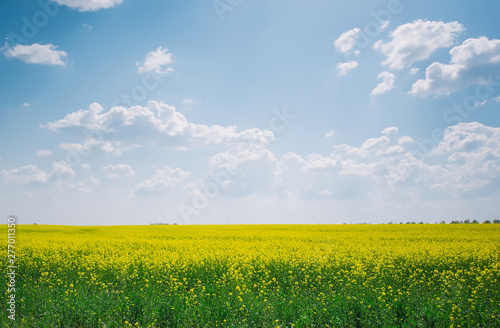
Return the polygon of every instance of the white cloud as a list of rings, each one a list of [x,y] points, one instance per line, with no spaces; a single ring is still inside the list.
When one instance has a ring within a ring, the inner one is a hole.
[[[444,64],[437,62],[432,63],[426,70],[426,79],[420,79],[413,84],[410,94],[421,97],[426,97],[432,95],[448,95],[453,92],[469,86],[481,84],[485,85],[490,83],[492,79],[497,79],[500,75],[500,40],[496,39],[490,40],[484,36],[476,39],[471,38],[464,41],[463,44],[455,47],[450,50],[451,60],[449,64]]]
[[[224,152],[218,153],[209,158],[210,167],[207,173],[204,177],[193,183],[187,184],[184,189],[188,195],[193,196],[208,193],[210,197],[221,195],[236,197],[246,196],[260,192],[268,194],[272,192],[274,177],[277,169],[277,161],[273,153],[269,150],[250,146],[243,146],[241,147],[234,147]]]
[[[15,58],[27,63],[41,64],[54,65],[65,66],[66,64],[63,59],[67,57],[67,53],[63,51],[57,49],[57,47],[51,44],[46,44],[44,45],[36,43],[31,45],[22,45],[18,44],[11,48],[7,46],[3,48],[3,52],[6,57],[11,58]]]
[[[432,150],[431,155],[438,157],[444,157],[446,161],[445,169],[448,171],[444,176],[440,177],[439,185],[442,189],[445,187],[452,192],[458,197],[463,196],[477,196],[483,193],[490,193],[497,190],[500,186],[500,128],[489,127],[477,122],[461,123],[455,126],[449,127],[445,132],[442,141]]]
[[[377,79],[382,79],[382,82],[381,82],[372,90],[371,95],[378,95],[383,94],[389,91],[394,88],[395,75],[392,73],[385,71],[378,75]]]
[[[357,38],[358,38],[358,34],[361,30],[359,28],[355,28],[343,33],[339,38],[334,41],[334,44],[337,51],[342,52],[348,52],[355,46]]]
[[[418,73],[420,69],[415,67],[413,67],[409,72],[409,74],[414,75]]]
[[[399,133],[399,129],[396,127],[389,127],[384,129],[380,132],[384,135],[389,136],[393,136],[398,134]]]
[[[127,152],[134,149],[142,147],[140,145],[134,144],[126,146],[122,146],[122,142],[116,141],[105,141],[93,138],[89,138],[81,143],[63,143],[59,144],[59,148],[68,152],[69,153],[74,153],[79,155],[84,156],[91,153],[94,149],[98,149],[111,154],[115,156],[121,156],[123,152]]]
[[[127,177],[131,177],[135,176],[135,172],[130,165],[124,164],[117,164],[115,165],[111,165],[103,166],[103,170],[105,171],[108,178],[116,178]]]
[[[36,155],[40,157],[44,156],[48,156],[52,154],[53,153],[49,150],[41,149],[43,150],[38,150],[36,153]]]
[[[432,53],[441,48],[451,47],[457,37],[465,28],[458,22],[452,22],[448,23],[431,21],[418,20],[413,22],[398,26],[395,30],[390,33],[391,41],[384,43],[381,40],[375,43],[374,48],[380,51],[387,57],[383,64],[387,65],[392,69],[401,69],[417,61],[428,59]]]
[[[381,25],[379,32],[382,32],[383,31],[389,26],[390,22],[391,21],[383,21],[382,20]]]
[[[102,140],[103,133],[115,132],[114,134],[133,126],[142,127],[141,135],[156,133],[165,140],[174,140],[179,147],[197,143],[203,145],[230,144],[247,143],[264,145],[275,139],[272,131],[262,130],[255,128],[245,130],[238,132],[236,126],[223,127],[218,125],[207,126],[188,122],[185,116],[176,111],[174,107],[160,102],[150,101],[146,107],[138,106],[128,108],[120,107],[113,107],[107,112],[97,103],[91,104],[87,110],[80,110],[66,115],[63,119],[45,124],[40,125],[52,131],[57,131],[67,128],[82,128],[94,131]],[[108,152],[119,152],[129,149],[124,149],[121,142],[101,141],[92,138],[81,144],[65,144],[61,147],[68,150],[79,147],[83,149],[76,149],[84,152],[94,146],[99,147]]]
[[[90,178],[85,179],[82,181],[77,182],[73,184],[68,184],[67,188],[74,189],[85,194],[88,194],[95,190],[94,189],[94,188],[100,186],[100,180],[93,177],[88,177]]]
[[[338,76],[343,76],[355,68],[358,67],[358,62],[354,61],[349,61],[351,62],[338,63],[337,66],[337,70],[339,71]]]
[[[168,166],[165,166],[161,169],[157,169],[153,177],[144,181],[137,186],[134,190],[135,194],[140,195],[144,195],[161,193],[167,190],[175,187],[178,183],[182,181],[190,175],[190,172],[186,172],[179,168],[173,169]]]
[[[335,130],[331,130],[325,134],[323,138],[324,139],[331,139],[333,138],[335,134]]]
[[[11,183],[26,184],[30,183],[41,184],[47,183],[49,180],[51,175],[39,169],[37,165],[28,165],[17,168],[9,170],[4,170],[0,171],[0,181],[3,183]]]
[[[52,162],[52,171],[48,173],[39,169],[37,165],[29,165],[20,167],[13,169],[0,171],[0,182],[5,184],[10,183],[37,185],[45,185],[57,179],[63,179],[75,177],[75,173],[66,161]]]
[[[53,0],[63,6],[64,5],[69,7],[73,9],[77,9],[82,12],[89,11],[98,11],[96,10],[111,8],[122,3],[124,0]]]
[[[139,74],[143,74],[152,71],[156,72],[158,74],[166,74],[172,72],[173,68],[167,66],[173,63],[172,53],[168,53],[168,48],[163,49],[161,46],[156,49],[156,51],[152,51],[147,54],[145,59],[143,63],[138,63],[135,65],[139,66],[138,71]]]
[[[482,100],[484,101],[479,101],[473,106],[476,107],[483,107],[487,102],[487,100]]]
[[[201,102],[198,100],[192,98],[182,99],[182,104],[185,105],[184,108],[185,110],[189,110],[192,107],[200,104]]]
[[[293,153],[286,154],[278,161],[275,180],[276,191],[287,197],[311,198],[328,196],[334,199],[345,198],[365,198],[382,192],[391,195],[415,194],[426,195],[443,199],[461,199],[486,196],[497,193],[500,189],[500,128],[490,127],[474,122],[449,127],[444,133],[443,140],[422,154],[421,146],[422,142],[414,141],[410,136],[400,136],[397,127],[391,127],[383,130],[380,137],[366,139],[360,147],[345,145],[336,145],[330,155],[311,154],[305,158]]]
[[[64,177],[75,177],[76,175],[72,168],[67,162],[63,161],[59,161],[59,162],[52,162],[53,170],[52,174],[59,178]]]
[[[331,191],[324,189],[326,190],[323,190],[319,192],[318,193],[319,196],[324,197],[330,197],[332,195]]]

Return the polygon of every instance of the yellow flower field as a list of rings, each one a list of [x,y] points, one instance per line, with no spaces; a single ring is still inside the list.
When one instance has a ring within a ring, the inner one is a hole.
[[[15,326],[24,327],[357,327],[498,327],[500,312],[500,225],[489,224],[431,225],[263,225],[207,226],[130,226],[108,227],[20,226],[17,233],[19,250],[16,254],[19,274],[16,294],[18,310]],[[12,325],[3,315],[3,326]]]

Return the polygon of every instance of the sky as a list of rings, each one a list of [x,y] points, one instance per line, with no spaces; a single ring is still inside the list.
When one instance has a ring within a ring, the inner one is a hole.
[[[0,3],[0,149],[0,217],[17,216],[20,224],[135,225],[155,223],[200,224],[263,224],[272,223],[315,224],[417,222],[497,219],[500,197],[500,27],[498,23],[499,2],[491,0],[469,1],[388,0],[379,1],[287,0],[144,1],[134,0],[53,0],[25,1],[5,0]]]

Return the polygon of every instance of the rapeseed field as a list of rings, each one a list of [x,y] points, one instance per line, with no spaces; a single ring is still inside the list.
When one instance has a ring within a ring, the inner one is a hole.
[[[211,226],[112,226],[108,227],[18,226],[18,249],[16,256],[18,271],[16,296],[18,309],[16,321],[12,322],[2,315],[3,326],[30,327],[451,327],[500,327],[500,225],[486,224],[451,225],[442,224],[426,225],[257,225]]]

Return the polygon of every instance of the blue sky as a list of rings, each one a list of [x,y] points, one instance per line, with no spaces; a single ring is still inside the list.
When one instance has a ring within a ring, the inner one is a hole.
[[[5,40],[0,52],[0,216],[17,215],[21,223],[60,224],[148,224],[152,222],[175,222],[181,224],[240,223],[342,223],[496,219],[500,192],[500,28],[496,18],[500,5],[497,1],[350,1],[206,1],[44,0],[1,2],[0,36]]]

